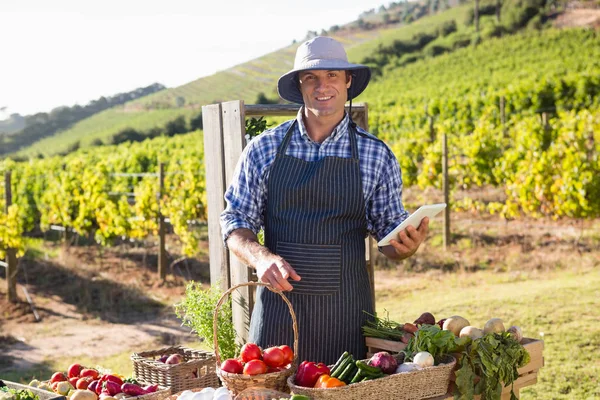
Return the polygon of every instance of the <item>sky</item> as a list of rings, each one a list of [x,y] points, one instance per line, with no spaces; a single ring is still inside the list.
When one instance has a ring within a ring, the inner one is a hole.
[[[308,31],[317,31],[356,20],[363,11],[389,4],[381,0],[305,0],[294,2],[283,0],[101,0],[0,0],[0,121],[12,113],[29,114],[48,111],[57,106],[85,105],[92,99],[128,91],[157,82],[169,87],[175,87],[266,54],[291,44],[293,40],[302,40]]]

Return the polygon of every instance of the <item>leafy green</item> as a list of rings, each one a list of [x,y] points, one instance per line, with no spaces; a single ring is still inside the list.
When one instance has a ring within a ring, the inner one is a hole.
[[[481,395],[484,400],[501,399],[502,385],[507,386],[512,385],[518,378],[517,369],[530,362],[530,356],[523,346],[514,340],[508,332],[488,334],[479,339],[469,341],[465,344],[459,368],[456,373],[455,400],[471,399],[475,395]],[[516,398],[511,386],[511,400]],[[476,383],[476,377],[480,380]]]
[[[9,398],[13,400],[39,400],[39,397],[30,390],[22,389],[14,389],[7,386],[2,386],[4,387],[0,387],[0,392],[8,393],[8,396],[2,396],[2,398]]]
[[[443,330],[437,325],[422,325],[415,335],[410,341],[405,351],[407,359],[412,360],[415,354],[422,351],[428,352],[434,357],[436,364],[440,362],[442,356],[451,353],[459,352],[462,348],[465,340],[456,338],[452,332],[447,330]]]
[[[181,302],[175,305],[175,311],[178,317],[182,319],[183,324],[191,328],[212,347],[214,338],[213,329],[213,317],[217,304],[223,293],[219,288],[218,284],[205,290],[200,283],[195,282],[191,282],[187,285],[185,296]],[[232,314],[231,296],[221,305],[217,323],[217,336],[220,356],[224,359],[233,358],[239,353],[239,346],[236,342],[236,335],[233,323]]]

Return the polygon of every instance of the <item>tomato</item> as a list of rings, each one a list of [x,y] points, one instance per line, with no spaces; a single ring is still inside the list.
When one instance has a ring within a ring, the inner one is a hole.
[[[60,372],[55,372],[52,376],[50,380],[50,384],[51,383],[63,381],[67,381],[67,378],[64,373]]]
[[[278,347],[283,351],[285,360],[284,365],[290,364],[293,360],[294,358],[294,354],[292,349],[287,345],[283,345]]]
[[[83,369],[80,374],[81,377],[91,377],[93,381],[99,378],[99,373],[97,370],[93,369]]]
[[[74,386],[78,389],[83,390],[87,389],[91,381],[91,378],[87,377],[83,377],[85,378],[79,378]]]
[[[242,347],[241,352],[241,357],[243,362],[248,362],[252,360],[259,360],[262,358],[262,354],[261,350],[259,346],[253,343],[247,343]]]
[[[239,360],[235,359],[228,359],[223,362],[222,363],[220,369],[224,371],[229,373],[242,374],[244,368],[242,364]]]
[[[69,382],[75,389],[77,382],[80,378],[76,377],[73,377],[68,379]]]
[[[267,371],[267,365],[261,360],[254,359],[246,363],[243,369],[243,374],[248,375],[254,375],[265,374]]]
[[[68,378],[79,377],[81,372],[83,368],[80,364],[73,364],[68,368],[67,373]]]
[[[266,365],[270,367],[279,367],[285,365],[285,356],[283,350],[277,347],[272,347],[264,350],[263,355],[263,359]]]

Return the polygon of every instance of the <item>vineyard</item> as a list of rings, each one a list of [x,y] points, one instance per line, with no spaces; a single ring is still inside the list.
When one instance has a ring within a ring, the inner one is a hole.
[[[441,185],[442,134],[448,135],[451,162],[449,171],[454,189],[489,185],[505,188],[506,202],[484,204],[467,199],[452,205],[456,208],[479,209],[513,218],[520,215],[583,218],[600,216],[600,36],[592,30],[548,30],[488,41],[481,44],[399,68],[389,65],[379,79],[372,83],[361,99],[369,104],[371,130],[391,146],[401,164],[405,186],[437,187]],[[35,230],[45,231],[56,225],[105,245],[122,238],[143,238],[157,233],[159,212],[169,220],[185,254],[193,255],[197,248],[198,232],[190,226],[206,219],[206,199],[203,156],[202,133],[197,131],[171,138],[161,137],[139,143],[80,150],[66,156],[21,162],[5,160],[0,163],[0,174],[11,171],[12,206],[0,212],[0,259],[9,247],[22,254],[25,248],[23,234]],[[157,174],[160,163],[165,165],[164,189],[160,189]],[[5,188],[0,188],[0,196],[4,196]]]

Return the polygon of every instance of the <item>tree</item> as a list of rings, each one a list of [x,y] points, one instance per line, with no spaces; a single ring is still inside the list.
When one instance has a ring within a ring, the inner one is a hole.
[[[203,126],[202,111],[195,116],[190,119],[190,129],[193,131],[198,130],[203,130]]]

